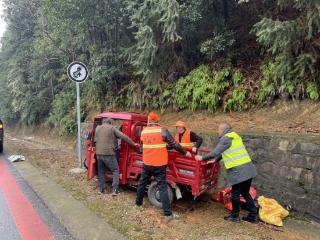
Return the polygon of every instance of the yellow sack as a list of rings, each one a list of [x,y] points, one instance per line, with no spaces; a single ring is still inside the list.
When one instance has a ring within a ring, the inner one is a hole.
[[[267,198],[260,196],[258,199],[258,203],[260,207],[259,212],[259,217],[263,222],[274,225],[279,226],[283,226],[283,222],[282,219],[288,216],[289,212],[282,207],[276,200]]]

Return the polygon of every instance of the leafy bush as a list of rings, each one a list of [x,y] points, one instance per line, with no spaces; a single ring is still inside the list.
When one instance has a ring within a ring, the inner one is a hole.
[[[256,95],[256,100],[259,105],[261,105],[265,104],[268,97],[273,98],[275,96],[276,90],[275,85],[272,83],[271,83],[264,79],[264,80],[261,81],[261,86]]]
[[[273,99],[279,94],[289,93],[292,97],[297,98],[299,93],[298,94],[297,88],[298,82],[294,76],[292,71],[290,71],[291,65],[289,61],[282,61],[278,59],[274,62],[270,61],[261,65],[260,70],[261,68],[262,78],[260,84],[260,88],[257,93],[256,97],[257,103],[261,105],[265,104],[267,100]]]
[[[233,83],[235,86],[239,86],[245,79],[243,74],[239,69],[233,72],[232,80],[233,78]]]
[[[211,112],[215,110],[219,106],[220,96],[223,92],[229,85],[229,80],[228,80],[231,76],[231,72],[230,68],[225,68],[216,73],[215,78],[211,78],[209,70],[207,66],[202,65],[190,72],[190,74],[185,77],[179,79],[176,85],[176,106],[180,109],[188,109],[193,110],[202,109],[206,109]]]
[[[175,88],[175,84],[167,84],[169,85],[165,86],[163,91],[161,95],[160,96],[159,103],[159,108],[162,114],[163,113],[164,113],[166,109],[168,109],[170,106],[174,108],[175,107],[174,104],[176,95]]]
[[[76,96],[75,91],[72,91],[71,84],[69,84],[69,86],[62,92],[57,95],[53,102],[53,105],[52,110],[46,122],[46,125],[49,126],[59,127],[60,133],[69,135],[71,134],[75,134],[77,129],[76,114],[76,110],[75,106],[76,102]]]
[[[228,98],[228,100],[224,106],[224,111],[241,111],[246,110],[250,107],[250,103],[248,99],[248,91],[244,89],[238,88],[237,88],[233,91],[232,96],[229,100]]]
[[[256,99],[258,103],[258,104],[262,105],[266,103],[267,98],[269,97],[273,98],[276,94],[276,87],[275,83],[277,79],[275,73],[274,75],[276,66],[273,62],[269,62],[264,64],[260,67],[262,74],[261,86],[256,95]]]
[[[310,99],[315,101],[318,100],[319,100],[320,94],[319,85],[318,87],[317,83],[309,83],[307,87],[307,93]]]

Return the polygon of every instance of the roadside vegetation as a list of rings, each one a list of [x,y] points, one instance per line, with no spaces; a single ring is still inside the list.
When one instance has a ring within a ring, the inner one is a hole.
[[[61,0],[4,0],[7,29],[1,41],[0,63],[0,115],[6,122],[33,125],[43,124],[47,127],[58,127],[62,134],[72,134],[76,131],[75,94],[74,83],[70,82],[66,75],[66,67],[71,61],[76,60],[86,63],[90,70],[90,79],[81,85],[82,95],[82,117],[84,121],[91,112],[98,112],[106,110],[137,110],[141,111],[153,109],[160,111],[204,110],[211,113],[217,110],[230,111],[241,111],[270,104],[276,99],[291,100],[309,99],[318,102],[320,94],[319,70],[320,44],[319,40],[320,22],[320,8],[317,0],[239,0],[123,0],[75,0],[71,1]]]

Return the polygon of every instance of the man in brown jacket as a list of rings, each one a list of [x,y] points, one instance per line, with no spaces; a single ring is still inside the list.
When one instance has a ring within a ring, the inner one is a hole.
[[[96,152],[98,168],[98,175],[100,190],[101,193],[105,193],[106,186],[105,182],[105,178],[106,168],[107,167],[112,171],[113,175],[113,181],[112,186],[113,190],[112,195],[116,197],[119,193],[119,166],[116,158],[116,154],[115,150],[116,150],[117,139],[121,139],[131,146],[134,147],[140,147],[139,143],[134,143],[131,139],[120,131],[115,127],[113,125],[113,119],[107,118],[102,120],[102,125],[98,126],[95,131],[95,135],[94,140],[96,144]]]

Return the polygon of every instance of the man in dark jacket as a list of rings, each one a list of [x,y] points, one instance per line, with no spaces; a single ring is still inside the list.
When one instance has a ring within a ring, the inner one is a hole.
[[[121,139],[131,146],[134,147],[140,147],[140,145],[134,142],[127,136],[120,131],[112,125],[114,120],[107,118],[102,120],[102,125],[98,126],[95,131],[94,141],[96,144],[96,151],[98,170],[98,176],[100,188],[100,193],[105,193],[105,180],[106,166],[112,171],[113,175],[113,181],[112,186],[113,188],[112,195],[116,197],[119,193],[119,167],[118,162],[116,156],[117,143],[117,139]]]
[[[227,171],[227,178],[229,183],[232,187],[232,212],[230,215],[225,217],[225,220],[236,222],[240,222],[239,214],[240,210],[240,193],[245,199],[249,209],[249,213],[247,217],[243,217],[243,220],[253,223],[259,223],[257,214],[258,210],[249,192],[252,180],[257,174],[256,168],[252,162],[240,136],[234,132],[229,124],[224,123],[219,125],[219,130],[220,141],[213,151],[203,156],[196,156],[196,160],[200,161],[214,159],[213,161],[218,161],[222,160]]]

